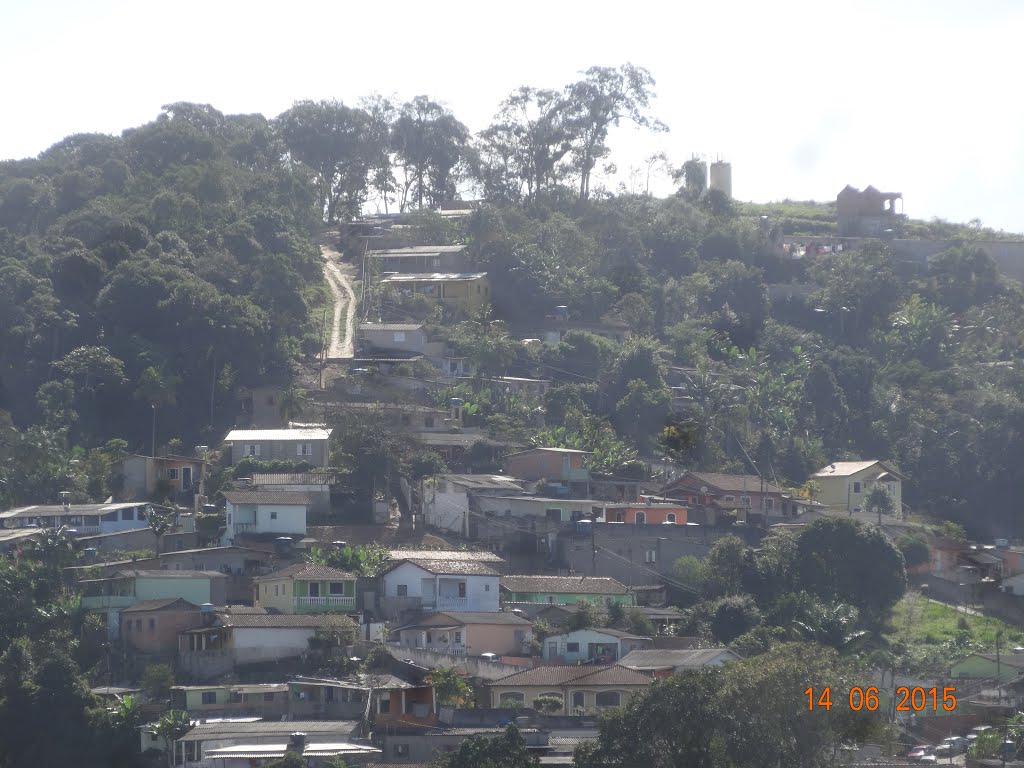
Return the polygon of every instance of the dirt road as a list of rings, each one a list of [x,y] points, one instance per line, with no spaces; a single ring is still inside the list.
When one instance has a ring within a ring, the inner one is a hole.
[[[327,359],[350,358],[354,357],[354,348],[356,313],[356,299],[352,284],[351,267],[340,262],[340,255],[329,242],[330,234],[322,236],[317,242],[324,262],[324,275],[334,297],[334,314],[327,354]]]

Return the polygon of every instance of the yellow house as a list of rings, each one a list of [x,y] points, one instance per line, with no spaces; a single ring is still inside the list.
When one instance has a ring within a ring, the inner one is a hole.
[[[906,478],[886,463],[876,460],[835,462],[814,473],[811,479],[818,484],[820,491],[815,497],[816,501],[834,511],[851,512],[866,511],[866,497],[877,484],[886,490],[893,499],[895,512],[899,513],[902,509],[902,480]]]
[[[311,563],[301,563],[254,579],[256,607],[274,609],[284,614],[335,613],[356,610],[355,588],[357,576],[341,570]]]
[[[388,273],[380,279],[381,284],[407,294],[420,294],[463,312],[472,313],[490,301],[487,273],[416,273],[412,274]]]

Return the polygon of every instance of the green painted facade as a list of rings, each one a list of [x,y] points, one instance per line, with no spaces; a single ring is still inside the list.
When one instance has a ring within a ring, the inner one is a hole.
[[[1023,671],[1019,663],[1009,664],[1005,653],[999,664],[994,659],[990,659],[977,655],[972,655],[951,666],[950,678],[966,678],[996,680],[1006,682],[1019,678]],[[1019,662],[1021,656],[1017,656],[1011,661]]]

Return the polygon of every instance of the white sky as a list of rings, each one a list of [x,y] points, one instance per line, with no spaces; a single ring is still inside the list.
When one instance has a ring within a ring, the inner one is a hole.
[[[162,4],[123,0],[0,0],[3,123],[0,132],[0,158],[33,156],[67,135],[85,132],[117,133],[156,118],[162,105],[177,101],[208,103],[225,113],[260,113],[273,118],[297,100],[335,98],[350,103],[374,91],[406,98],[423,93],[447,104],[474,133],[487,125],[502,98],[520,84],[560,88],[591,65],[614,66],[627,61],[648,68],[657,81],[654,113],[672,129],[661,136],[624,128],[612,136],[612,160],[623,173],[659,148],[677,165],[696,153],[731,161],[734,197],[745,200],[832,199],[846,183],[904,193],[905,212],[915,218],[980,219],[986,225],[1024,233],[1024,208],[1019,205],[1024,174],[1024,107],[1017,91],[1020,40],[1024,37],[1024,3],[1014,0],[857,0],[840,4],[824,0],[717,0],[665,3],[558,0],[508,2],[409,2],[181,0]]]

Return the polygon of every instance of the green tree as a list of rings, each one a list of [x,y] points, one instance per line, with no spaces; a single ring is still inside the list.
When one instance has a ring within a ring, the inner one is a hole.
[[[539,758],[529,750],[523,737],[514,724],[509,724],[502,736],[489,738],[472,736],[462,741],[456,751],[439,754],[434,763],[438,768],[539,768]]]
[[[453,667],[436,667],[425,677],[425,681],[430,685],[434,686],[439,704],[447,706],[464,707],[470,700],[472,693],[470,686],[457,672]]]
[[[546,694],[536,697],[532,702],[532,707],[537,711],[544,714],[555,714],[561,712],[564,707],[564,699],[560,696]]]
[[[876,484],[868,493],[865,499],[865,508],[869,513],[877,514],[878,518],[878,525],[882,526],[882,519],[883,515],[891,517],[896,512],[894,499],[882,485]]]
[[[192,726],[191,719],[187,711],[177,710],[168,710],[162,714],[155,726],[155,731],[158,737],[167,745],[165,749],[169,768],[174,765],[173,750],[174,742],[189,731]]]
[[[724,597],[716,601],[708,609],[710,616],[710,629],[716,639],[723,644],[729,644],[738,637],[750,631],[761,622],[761,614],[753,598],[748,595],[735,595],[728,597]]]
[[[279,396],[278,405],[278,412],[282,419],[286,424],[292,421],[297,417],[302,415],[307,405],[307,400],[306,393],[304,389],[293,384],[282,391]]]
[[[603,607],[588,601],[582,601],[577,603],[576,610],[568,617],[567,626],[569,631],[573,631],[606,626],[608,619],[608,615]]]
[[[454,198],[455,189],[453,172],[465,157],[469,141],[469,130],[441,105],[421,95],[402,105],[393,127],[393,144],[403,175],[400,182],[401,208],[403,212],[414,199],[417,208],[423,210],[425,200],[434,207]]]
[[[168,664],[149,664],[144,670],[140,680],[141,687],[151,701],[158,702],[165,700],[170,694],[170,689],[175,683],[173,670]]]

